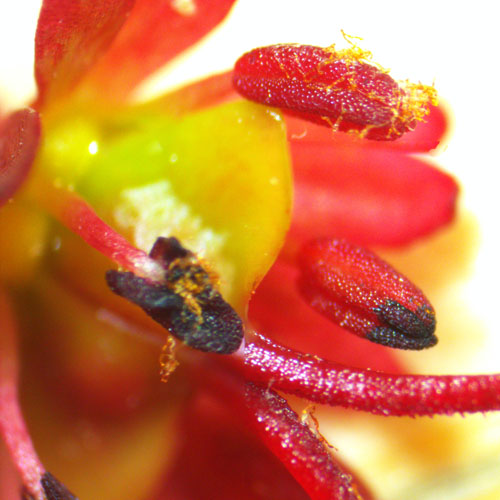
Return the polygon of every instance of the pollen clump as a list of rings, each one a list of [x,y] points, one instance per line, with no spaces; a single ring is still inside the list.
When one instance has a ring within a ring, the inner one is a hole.
[[[374,64],[383,72],[388,73],[388,71],[376,63],[372,63],[372,53],[369,51],[356,44],[355,40],[362,40],[362,38],[350,35],[341,30],[342,35],[345,41],[349,44],[349,48],[337,50],[335,49],[336,45],[332,44],[324,49],[331,53],[334,58],[343,60],[345,64],[365,63]]]
[[[185,303],[188,308],[196,317],[196,319],[199,324],[203,323],[202,310],[199,301],[197,297],[203,294],[208,297],[212,296],[218,288],[218,282],[213,273],[208,272],[206,268],[202,265],[200,259],[191,252],[189,255],[175,259],[169,263],[165,275],[165,284],[174,293],[183,298]]]
[[[387,135],[391,137],[400,135],[401,123],[409,130],[413,130],[418,122],[424,120],[429,113],[430,106],[438,106],[437,92],[435,88],[421,83],[413,83],[408,80],[396,81],[397,85],[394,89],[394,94],[390,101],[393,111],[393,119],[387,131]],[[342,31],[343,38],[349,43],[349,47],[339,50],[335,50],[335,44],[325,48],[332,56],[324,62],[328,64],[335,61],[340,61],[352,69],[347,78],[352,91],[359,90],[356,75],[358,66],[363,65],[375,67],[383,74],[389,75],[389,69],[385,68],[372,60],[373,56],[371,52],[364,49],[355,43],[354,39],[362,40],[361,38],[349,35]],[[359,130],[354,129],[349,131],[364,137],[375,127],[368,125],[363,129]],[[375,100],[380,99],[375,90],[368,92],[368,96]],[[323,118],[328,122],[328,117]]]
[[[436,89],[432,86],[425,85],[421,83],[413,83],[407,80],[400,82],[399,83],[402,93],[401,104],[399,110],[399,116],[403,119],[421,121],[429,114],[430,105],[434,106],[438,106],[438,98]]]
[[[175,356],[175,352],[174,351],[176,343],[174,338],[168,334],[166,342],[162,348],[159,360],[160,364],[160,376],[162,382],[167,382],[170,376],[175,370],[179,364]]]

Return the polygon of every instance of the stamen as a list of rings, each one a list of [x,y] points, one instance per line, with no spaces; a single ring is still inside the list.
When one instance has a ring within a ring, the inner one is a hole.
[[[139,277],[133,273],[110,270],[106,274],[107,284],[113,292],[140,306],[149,316],[190,347],[204,351],[222,354],[230,354],[238,350],[243,338],[243,324],[238,315],[216,289],[216,284],[193,253],[183,247],[177,239],[159,237],[148,256],[163,268],[163,277],[158,281],[154,282],[148,279]]]
[[[363,137],[379,140],[393,140],[415,128],[416,123],[428,114],[430,104],[437,105],[435,90],[431,87],[406,83],[400,85],[381,69],[366,62],[367,53],[354,46],[337,52],[333,46],[325,48],[306,45],[282,44],[255,49],[243,55],[235,64],[233,82],[237,91],[247,98],[261,103],[293,111],[301,117],[329,126],[335,130],[355,132]]]
[[[41,481],[45,470],[36,453],[23,417],[18,400],[18,367],[16,341],[17,332],[10,304],[4,293],[0,289],[0,421],[0,433],[3,437],[14,463],[18,470],[26,490],[35,500],[45,500],[41,485]]]
[[[329,449],[311,430],[307,424],[301,422],[299,417],[288,405],[286,401],[273,391],[247,382],[246,389],[246,401],[248,408],[254,415],[253,426],[261,438],[282,462],[310,496],[316,500],[326,500],[334,498],[346,500],[362,500],[360,492],[351,475],[342,470]]]
[[[179,364],[175,357],[175,339],[169,335],[165,344],[162,348],[162,351],[160,357],[160,364],[161,368],[160,372],[161,382],[167,382],[170,376],[175,370]]]
[[[300,281],[301,291],[311,306],[344,328],[366,339],[395,348],[406,349],[422,349],[436,345],[437,339],[434,334],[436,323],[434,310],[422,292],[405,277],[377,256],[364,248],[353,245],[343,240],[322,239],[306,244],[300,255],[300,263],[302,270]]]
[[[80,236],[84,241],[120,266],[140,276],[153,280],[160,280],[163,275],[163,271],[160,265],[152,259],[143,251],[133,246],[120,234],[102,220],[88,203],[76,194],[64,188],[60,188],[49,182],[40,181],[36,193],[37,199],[46,210],[69,229]]]
[[[16,332],[11,309],[6,296],[0,290],[0,327],[2,333],[0,337],[0,433],[4,437],[7,447],[20,474],[23,484],[24,490],[22,494],[25,499],[34,500],[78,500],[63,485],[44,469],[35,451],[20,409],[17,392],[18,378],[18,368],[16,348]]]
[[[380,320],[389,327],[383,326],[374,328],[367,333],[366,337],[367,339],[380,344],[403,349],[419,349],[431,347],[437,343],[437,339],[434,334],[436,322],[434,312],[424,305],[419,307],[416,312],[411,311],[396,301],[392,300],[388,300],[383,304],[373,310]]]
[[[247,343],[245,350],[244,365],[240,367],[248,378],[258,382],[317,403],[340,406],[387,416],[450,415],[457,413],[482,412],[500,409],[500,374],[481,375],[398,375],[353,368],[289,349],[257,335],[255,343]]]
[[[78,500],[66,487],[51,474],[47,471],[42,478],[42,483],[43,489],[48,500]]]

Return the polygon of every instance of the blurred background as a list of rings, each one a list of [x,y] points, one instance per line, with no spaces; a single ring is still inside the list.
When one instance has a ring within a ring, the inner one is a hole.
[[[373,53],[375,61],[390,69],[393,77],[435,85],[441,100],[449,110],[452,127],[446,144],[431,159],[458,179],[462,189],[457,220],[453,225],[430,239],[398,251],[379,250],[383,255],[424,289],[437,309],[439,345],[428,352],[403,354],[411,370],[420,373],[475,373],[500,371],[500,336],[498,332],[498,287],[500,283],[498,215],[500,211],[497,119],[500,115],[500,101],[495,93],[497,86],[497,67],[494,58],[498,44],[497,16],[491,2],[457,3],[422,0],[415,2],[359,0],[355,2],[268,0],[240,0],[226,23],[165,72],[161,72],[145,84],[137,98],[155,94],[210,73],[229,68],[241,53],[257,46],[286,42],[346,46],[340,30],[362,38],[360,45]],[[353,415],[342,410],[318,409],[322,431],[353,469],[361,472],[381,500],[498,500],[500,493],[500,415],[424,419],[385,419],[368,415]],[[34,33],[40,0],[21,0],[0,3],[0,110],[12,109],[31,100],[35,91],[32,73]]]

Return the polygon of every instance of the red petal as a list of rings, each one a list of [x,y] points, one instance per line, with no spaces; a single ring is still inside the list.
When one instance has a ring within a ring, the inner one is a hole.
[[[449,415],[456,413],[473,413],[500,409],[500,374],[486,375],[396,375],[367,370],[355,369],[285,348],[260,337],[257,344],[249,343],[245,349],[245,365],[244,370],[247,377],[261,383],[272,384],[274,389],[284,391],[323,404],[336,405],[386,416]]]
[[[396,141],[393,142],[390,147],[394,150],[412,152],[427,152],[436,148],[442,141],[449,128],[449,120],[443,106],[431,106],[429,110],[429,114],[424,118],[422,122],[419,122],[414,130],[409,132]],[[384,147],[384,143],[370,141],[369,143],[375,147]],[[386,147],[389,144],[385,143]]]
[[[199,40],[221,22],[228,13],[235,0],[137,0],[129,19],[106,55],[96,66],[89,77],[89,84],[98,89],[100,97],[114,101],[122,100],[147,76]]]
[[[3,205],[14,193],[24,180],[28,173],[32,165],[40,138],[40,123],[38,113],[31,109],[27,108],[22,110],[15,112],[6,118],[1,125],[0,134],[0,205]]]
[[[419,122],[414,130],[407,133],[396,141],[367,141],[353,134],[339,134],[325,127],[300,118],[294,115],[286,114],[286,120],[289,140],[293,143],[302,144],[322,142],[334,144],[338,147],[342,146],[356,148],[358,147],[380,149],[388,151],[415,152],[428,152],[437,147],[442,141],[449,127],[446,112],[442,106],[431,106],[429,113],[422,122]]]
[[[375,149],[368,147],[340,147],[333,143],[298,143],[293,141],[291,148],[296,180],[294,210],[290,239],[302,242],[312,237],[321,236],[343,237],[362,245],[402,245],[428,234],[451,221],[454,215],[455,204],[458,188],[453,178],[422,161],[400,153]]]
[[[44,0],[41,10],[35,40],[35,75],[39,91],[38,104],[44,104],[55,99],[63,97],[81,78],[109,46],[121,28],[134,4],[134,0],[111,0],[89,1],[61,0]],[[116,66],[112,71],[117,72]]]
[[[343,329],[315,311],[307,304],[299,293],[296,285],[298,269],[278,261],[271,269],[260,284],[249,305],[249,318],[256,330],[276,341],[303,352],[307,352],[351,366],[366,367],[383,371],[402,372],[402,368],[393,351],[350,334]]]

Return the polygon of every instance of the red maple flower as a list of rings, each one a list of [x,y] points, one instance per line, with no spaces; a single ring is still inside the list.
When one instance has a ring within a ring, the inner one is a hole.
[[[320,433],[313,414],[298,415],[279,392],[319,403],[389,416],[434,415],[498,410],[500,406],[500,375],[408,375],[387,348],[424,349],[437,343],[435,310],[419,288],[363,245],[402,245],[429,234],[453,220],[457,188],[454,179],[413,155],[435,149],[445,131],[445,118],[439,107],[432,107],[433,88],[398,84],[354,46],[347,50],[291,45],[264,47],[243,55],[232,72],[216,75],[144,104],[133,103],[132,92],[143,79],[203,36],[224,18],[234,1],[103,0],[98,2],[43,0],[35,42],[35,72],[39,93],[33,105],[3,118],[0,133],[0,197],[3,233],[0,308],[0,430],[19,475],[25,499],[47,500],[76,498],[47,468],[84,498],[371,499],[368,488],[340,462]],[[5,500],[16,498],[6,460],[0,455]],[[165,343],[165,328],[169,337],[160,357],[163,385],[157,373],[158,345]],[[23,369],[23,405],[18,402],[19,369]],[[257,104],[239,99],[232,86],[240,93]],[[25,411],[34,445],[21,414]]]

